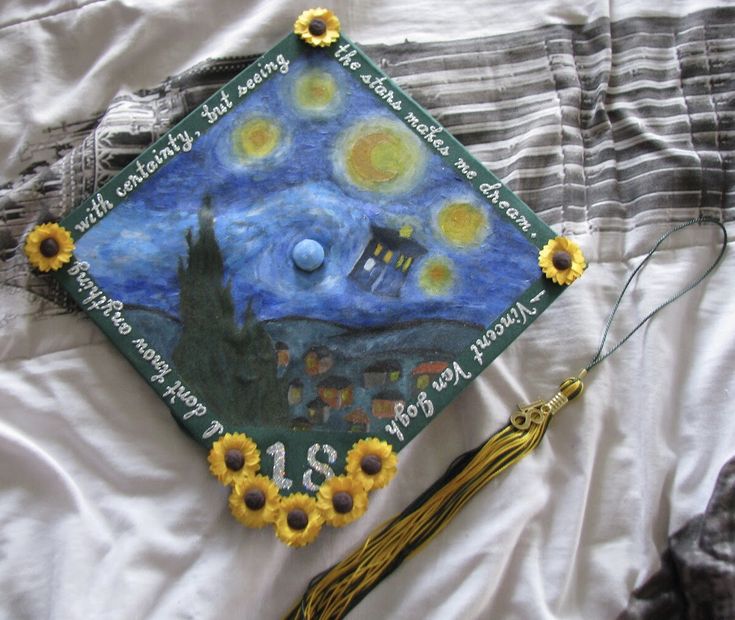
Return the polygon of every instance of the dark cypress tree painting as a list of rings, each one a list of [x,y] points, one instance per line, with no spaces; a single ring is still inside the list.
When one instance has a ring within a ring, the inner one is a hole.
[[[210,199],[206,199],[199,213],[199,233],[195,241],[191,230],[187,231],[188,263],[179,258],[178,273],[180,288],[180,317],[183,327],[181,336],[173,354],[174,364],[186,382],[200,394],[220,421],[232,425],[288,425],[288,406],[285,386],[277,375],[276,354],[272,340],[253,312],[251,302],[247,306],[242,327],[237,324],[230,283],[224,284],[224,263],[214,230],[214,218]]]

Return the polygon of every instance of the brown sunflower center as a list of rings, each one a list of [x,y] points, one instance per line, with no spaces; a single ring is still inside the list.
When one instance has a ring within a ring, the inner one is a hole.
[[[315,18],[310,21],[308,29],[310,33],[314,36],[320,36],[324,34],[327,29],[327,25],[324,19],[319,18]]]
[[[554,267],[558,270],[565,270],[570,268],[572,264],[572,258],[569,252],[564,250],[560,250],[555,252],[552,256],[552,263]]]
[[[303,530],[307,527],[309,519],[305,511],[299,508],[296,508],[289,511],[287,515],[287,523],[290,529],[299,531]]]
[[[265,505],[266,499],[264,492],[260,489],[256,488],[251,488],[244,494],[244,502],[247,508],[254,511],[262,509]]]
[[[375,475],[381,471],[382,467],[382,461],[380,457],[374,454],[370,454],[362,457],[360,462],[360,466],[363,472],[368,475]]]
[[[240,449],[232,448],[226,451],[224,457],[224,461],[227,468],[233,471],[238,471],[242,469],[245,463],[245,459]]]
[[[52,237],[45,238],[40,244],[39,247],[40,252],[44,257],[49,258],[56,256],[59,252],[60,248],[58,242]]]
[[[333,506],[335,511],[340,514],[344,514],[348,513],[352,510],[354,503],[352,495],[345,491],[341,491],[334,494],[332,501]]]

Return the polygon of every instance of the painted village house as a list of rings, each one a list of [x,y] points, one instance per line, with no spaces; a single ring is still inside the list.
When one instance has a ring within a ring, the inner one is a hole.
[[[369,432],[369,419],[364,409],[360,407],[354,410],[345,416],[344,420],[348,423],[350,432]]]
[[[399,380],[401,376],[401,366],[399,362],[392,360],[387,360],[375,363],[364,369],[363,374],[363,384],[366,389],[378,388],[389,383],[393,383]]]
[[[288,366],[290,359],[290,354],[288,345],[284,342],[280,341],[277,341],[274,346],[275,346],[277,365],[280,368]]]
[[[429,361],[418,364],[411,372],[414,382],[414,386],[416,393],[426,390],[431,383],[431,381],[439,375],[448,367],[448,363],[444,361]]]
[[[293,379],[289,384],[287,397],[289,405],[293,406],[298,404],[302,401],[303,395],[303,391],[304,383],[299,379]]]
[[[306,431],[311,430],[312,424],[308,418],[302,416],[295,418],[291,421],[291,426],[292,430],[297,431]]]
[[[388,390],[379,393],[374,396],[371,403],[371,412],[374,417],[384,419],[389,418],[393,418],[395,414],[395,405],[400,404],[405,405],[405,399],[401,393],[393,390]]]
[[[330,376],[319,383],[317,387],[319,398],[327,404],[331,409],[340,409],[353,403],[353,386],[351,381],[347,378],[336,376]]]
[[[308,375],[312,376],[328,372],[332,367],[334,363],[334,359],[330,350],[322,346],[314,346],[307,351],[304,357],[305,368]]]
[[[405,226],[399,230],[371,225],[372,236],[359,259],[348,276],[362,288],[379,295],[398,297],[411,267],[418,258],[426,254],[427,250],[420,244],[410,238],[414,230],[409,226]]]
[[[319,424],[326,423],[330,416],[330,407],[322,399],[318,397],[306,404],[307,410],[307,419],[312,424]]]

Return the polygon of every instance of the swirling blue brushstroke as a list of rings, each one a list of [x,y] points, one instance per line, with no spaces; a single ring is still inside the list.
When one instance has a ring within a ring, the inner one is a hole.
[[[430,152],[423,177],[416,187],[402,195],[378,195],[352,187],[334,165],[333,150],[345,128],[365,118],[396,119],[383,105],[348,72],[317,56],[292,60],[289,73],[272,77],[216,123],[190,150],[171,160],[78,241],[76,256],[91,263],[93,276],[109,294],[129,304],[141,305],[176,316],[179,309],[177,264],[188,256],[185,235],[190,228],[196,235],[198,211],[209,196],[215,215],[215,230],[225,260],[226,276],[240,314],[250,301],[262,320],[297,316],[324,320],[355,327],[387,325],[421,319],[452,319],[486,326],[538,277],[537,250],[510,222],[501,219],[438,154]],[[371,237],[371,225],[395,228],[410,222],[415,229],[413,238],[427,249],[427,254],[411,269],[398,298],[383,297],[360,288],[348,276]],[[491,232],[481,246],[461,250],[448,244],[435,230],[435,215],[442,205],[455,200],[470,200],[487,214]],[[315,65],[332,73],[342,93],[341,104],[328,121],[299,113],[293,106],[292,84],[301,72]],[[275,118],[282,131],[282,145],[262,164],[244,164],[233,147],[232,132],[246,120],[257,117]],[[455,282],[447,297],[431,297],[419,287],[420,261],[434,256],[448,257],[455,271]],[[295,268],[290,255],[295,244],[306,237],[321,242],[327,255],[323,266],[310,274]]]

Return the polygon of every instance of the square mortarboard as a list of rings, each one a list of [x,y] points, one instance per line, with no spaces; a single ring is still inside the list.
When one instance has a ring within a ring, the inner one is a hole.
[[[237,519],[253,527],[275,522],[278,536],[295,547],[312,541],[324,522],[338,527],[363,514],[369,492],[387,484],[395,470],[395,455],[556,298],[564,287],[541,274],[538,252],[555,236],[524,203],[470,155],[442,126],[404,93],[339,30],[338,18],[321,8],[300,15],[295,30],[170,130],[59,224],[72,236],[76,249],[67,264],[52,266],[54,243],[60,260],[68,249],[56,232],[33,233],[41,268],[60,267],[55,276],[165,402],[180,426],[208,451],[211,471],[232,489],[230,506]],[[578,271],[568,252],[555,257],[557,275]]]

